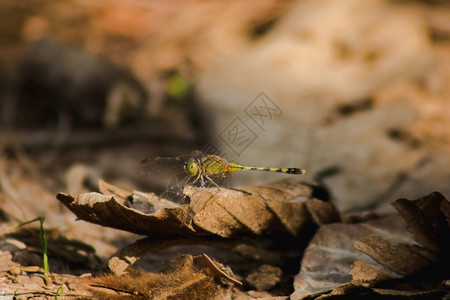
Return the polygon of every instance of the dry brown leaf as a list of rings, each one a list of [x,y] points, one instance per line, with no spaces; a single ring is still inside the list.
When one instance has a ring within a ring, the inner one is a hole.
[[[137,299],[211,299],[222,291],[226,290],[229,286],[221,284],[220,280],[216,280],[216,274],[212,272],[209,267],[198,268],[194,263],[194,258],[190,255],[180,255],[173,263],[172,270],[167,273],[154,273],[136,272],[123,275],[125,276],[108,275],[96,278],[90,278],[84,281],[84,286],[100,299],[110,298],[111,299],[129,299],[134,296]],[[211,263],[218,264],[216,261]]]
[[[295,280],[296,290],[291,299],[298,299],[308,296],[308,292],[318,294],[326,293],[327,289],[335,285],[330,293],[320,296],[319,299],[325,299],[344,296],[366,296],[379,297],[384,296],[410,298],[419,297],[441,297],[445,294],[446,287],[439,282],[448,277],[449,261],[448,256],[450,239],[448,217],[449,202],[439,193],[435,192],[416,200],[399,199],[392,204],[399,212],[401,216],[392,216],[388,218],[376,219],[358,224],[347,224],[348,228],[342,228],[342,232],[334,232],[328,229],[345,224],[334,224],[321,227],[305,252],[300,273]],[[339,261],[344,259],[344,248],[355,256],[356,249],[368,255],[371,259],[364,255],[351,266],[350,272],[352,279],[347,274],[348,265],[339,266]],[[346,249],[340,242],[344,244],[352,240],[354,250]],[[418,278],[422,278],[424,283],[422,288],[417,288]],[[414,280],[408,284],[408,276],[414,276]],[[402,278],[404,283],[398,285],[398,280],[390,280]],[[406,225],[407,232],[400,223],[402,219]],[[360,234],[359,239],[351,232]],[[320,251],[325,252],[329,256],[321,255]],[[333,245],[333,239],[339,241]],[[337,284],[340,278],[343,284]],[[335,257],[328,254],[335,253]]]
[[[354,281],[359,281],[363,286],[366,282],[368,287],[375,282],[379,282],[385,280],[392,279],[392,277],[385,271],[373,265],[358,259],[357,258],[351,267],[350,273]]]
[[[450,203],[441,193],[435,192],[415,200],[399,199],[392,203],[404,220],[406,229],[411,233],[414,239],[420,246],[413,243],[392,243],[379,236],[368,236],[354,243],[355,248],[367,254],[377,261],[385,267],[395,272],[406,276],[411,275],[415,275],[419,272],[424,271],[429,273],[438,278],[444,278],[448,272],[449,262],[448,253],[450,253],[450,230],[447,213],[450,207]]]
[[[363,297],[367,299],[440,299],[444,296],[446,292],[438,287],[432,286],[425,286],[420,289],[415,289],[412,285],[412,287],[407,286],[402,289],[376,288],[368,288],[360,285],[354,282],[351,282],[346,284],[341,285],[328,294],[326,294],[316,298],[317,300],[349,298],[350,299],[357,299]]]
[[[195,262],[201,266],[203,268],[209,268],[210,270],[214,275],[224,279],[231,282],[235,284],[242,285],[242,282],[241,282],[234,278],[231,269],[218,262],[213,261],[208,255],[204,254],[193,257],[195,261]]]
[[[413,275],[435,262],[437,258],[435,254],[428,250],[419,246],[401,243],[397,244],[393,244],[385,240],[381,237],[377,235],[370,235],[363,238],[359,241],[354,241],[353,246],[355,249],[367,254],[383,266],[399,274],[407,276],[409,275]]]
[[[175,246],[180,245],[203,245],[212,247],[226,251],[233,252],[251,260],[255,260],[264,261],[265,263],[280,264],[284,261],[283,254],[256,247],[238,239],[235,240],[231,239],[212,239],[209,237],[200,238],[196,237],[180,238],[170,238],[164,237],[160,238],[154,237],[146,237],[135,242],[119,250],[109,259],[108,264],[109,269],[116,275],[122,275],[127,273],[129,267],[146,254],[155,252]]]
[[[58,194],[57,198],[75,214],[80,219],[101,225],[145,235],[188,236],[217,235],[223,237],[228,237],[246,234],[280,233],[298,236],[301,232],[302,228],[308,225],[316,225],[340,220],[340,216],[332,204],[311,198],[312,188],[308,185],[296,182],[281,181],[261,186],[253,186],[239,187],[243,191],[221,188],[197,188],[189,186],[184,189],[184,194],[190,198],[190,204],[181,206],[150,193],[134,192],[128,192],[103,182],[100,183],[100,190],[108,195],[97,193],[91,193],[81,194],[75,197],[63,194]],[[140,210],[128,206],[142,208]]]
[[[306,249],[301,264],[300,273],[294,278],[294,292],[291,296],[291,299],[300,299],[329,292],[341,285],[352,281],[352,275],[355,276],[356,268],[351,275],[352,264],[356,261],[362,261],[373,265],[382,270],[382,266],[366,255],[356,250],[352,246],[352,242],[370,234],[382,232],[390,233],[393,239],[402,235],[401,231],[402,225],[400,216],[390,216],[382,218],[370,220],[364,223],[356,224],[344,224],[340,223],[324,225],[320,227]],[[390,277],[398,277],[396,274],[386,271]],[[359,275],[360,278],[368,275]]]
[[[132,208],[127,207],[121,203],[112,195],[103,195],[99,193],[85,193],[74,197],[60,193],[56,197],[79,218],[86,221],[104,226],[120,229],[139,234],[160,234],[162,235],[170,233],[179,235],[188,234],[193,234],[195,230],[186,226],[180,227],[187,215],[187,207],[169,208],[161,209],[152,214],[146,214]],[[198,230],[196,234],[202,234]]]
[[[398,211],[405,221],[405,227],[413,236],[416,241],[424,247],[434,252],[438,252],[445,249],[450,250],[450,203],[442,194],[435,192],[421,198],[413,201],[405,199],[399,199],[393,202],[392,204],[397,211]]]
[[[102,180],[99,180],[99,192],[105,195],[110,195],[108,194],[114,195],[121,198],[124,202],[129,195],[129,191],[125,190],[122,189],[106,182]]]
[[[361,286],[352,282],[350,282],[338,286],[331,292],[327,294],[323,295],[320,296],[316,298],[321,300],[326,299],[337,297],[347,296],[351,298],[352,296],[355,297],[368,294],[371,290],[367,287]]]

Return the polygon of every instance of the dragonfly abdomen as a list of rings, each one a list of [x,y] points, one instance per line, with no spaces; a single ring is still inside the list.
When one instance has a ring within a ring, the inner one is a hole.
[[[249,170],[253,170],[271,172],[275,172],[289,174],[304,174],[305,172],[305,170],[298,168],[281,168],[269,167],[249,166],[241,165],[241,169]]]
[[[226,174],[243,170],[255,170],[260,171],[275,172],[289,174],[303,174],[306,172],[302,169],[298,168],[280,168],[268,167],[250,166],[232,162],[228,162],[224,159],[218,156],[214,155],[208,155],[201,159],[198,163],[199,166],[201,166],[201,173],[207,175],[213,175]]]

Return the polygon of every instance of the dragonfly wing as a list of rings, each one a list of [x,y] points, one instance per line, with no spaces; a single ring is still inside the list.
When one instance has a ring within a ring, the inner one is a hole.
[[[184,163],[190,158],[200,158],[205,155],[199,151],[195,151],[191,153],[174,157],[162,157],[146,158],[142,160],[139,165],[139,169],[141,174],[145,176],[162,176],[170,178],[180,173],[184,173]]]
[[[193,178],[188,176],[184,173],[180,173],[170,179],[170,181],[168,182],[166,190],[161,194],[162,197],[167,199],[178,204],[186,204],[189,202],[187,198],[183,193],[184,187],[188,185],[192,185],[194,180]]]
[[[185,204],[189,202],[187,197],[183,193],[184,186],[194,186],[204,188],[214,188],[226,185],[228,181],[228,175],[224,173],[203,175],[199,178],[187,176],[184,170],[184,163],[190,158],[198,159],[200,161],[206,155],[198,150],[189,154],[175,157],[158,157],[151,159],[145,159],[141,161],[141,169],[145,175],[151,179],[155,179],[159,182],[164,182],[162,190],[165,190],[159,195],[162,197],[179,204]]]
[[[183,170],[184,161],[178,157],[165,158],[161,157],[158,157],[150,159],[144,159],[140,162],[139,167],[140,173],[145,176],[149,176],[151,177],[156,176],[160,177],[162,176],[167,178],[173,177],[174,174],[181,173]]]

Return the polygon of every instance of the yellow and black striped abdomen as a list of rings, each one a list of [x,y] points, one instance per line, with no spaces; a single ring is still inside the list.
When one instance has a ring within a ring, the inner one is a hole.
[[[250,166],[232,162],[228,162],[224,159],[216,155],[207,155],[200,160],[199,164],[201,167],[201,171],[202,175],[214,175],[225,174],[239,171],[244,170],[251,170],[271,172],[275,172],[289,174],[304,174],[305,170],[298,168],[282,168],[268,167]]]
[[[275,172],[289,174],[304,174],[305,170],[298,168],[284,168],[266,167],[252,166],[242,165],[234,163],[230,163],[229,166],[231,172],[235,171],[244,170],[253,170],[271,172]]]

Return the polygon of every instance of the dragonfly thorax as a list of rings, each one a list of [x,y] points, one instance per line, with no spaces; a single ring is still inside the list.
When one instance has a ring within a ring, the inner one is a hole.
[[[192,177],[197,176],[201,169],[200,168],[199,164],[196,159],[192,158],[190,158],[185,162],[184,167],[184,171],[185,171],[187,175]]]

